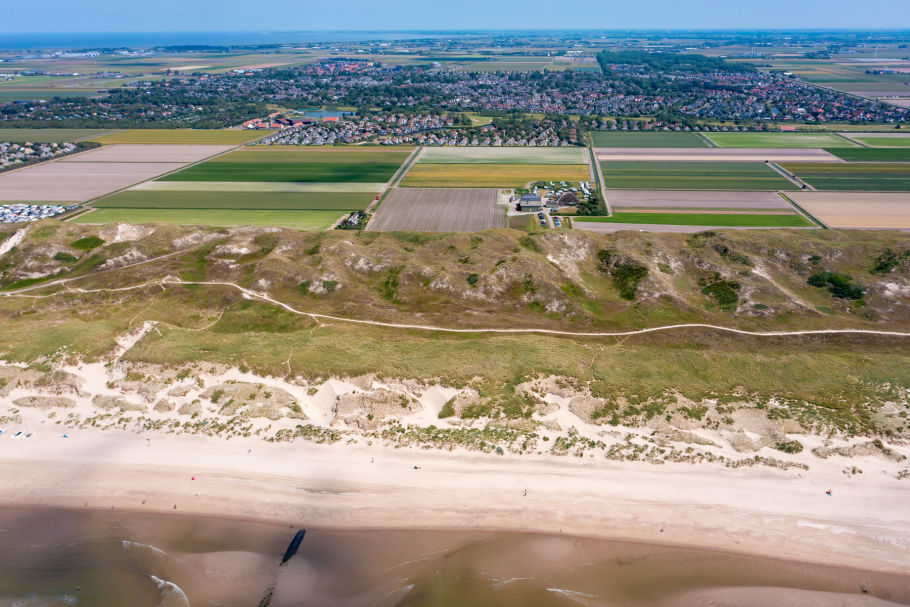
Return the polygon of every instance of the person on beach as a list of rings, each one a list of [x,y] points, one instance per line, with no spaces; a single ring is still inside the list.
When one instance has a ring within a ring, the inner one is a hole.
[[[832,492],[831,490],[827,490],[826,493],[826,495],[830,497],[831,495],[832,497]]]

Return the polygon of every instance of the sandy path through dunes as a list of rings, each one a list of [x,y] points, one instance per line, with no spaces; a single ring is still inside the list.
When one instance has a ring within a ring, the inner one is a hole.
[[[320,445],[305,442],[269,444],[255,438],[224,441],[192,436],[143,435],[120,431],[72,430],[68,439],[44,426],[31,440],[0,440],[0,473],[6,481],[0,503],[163,512],[198,514],[285,522],[312,528],[383,528],[490,529],[536,531],[701,546],[762,555],[905,572],[910,565],[910,516],[906,513],[910,484],[884,475],[876,460],[856,462],[866,473],[848,478],[841,473],[844,461],[816,460],[809,471],[761,468],[731,470],[718,465],[659,465],[613,462],[598,458],[564,458],[390,449],[364,443]]]

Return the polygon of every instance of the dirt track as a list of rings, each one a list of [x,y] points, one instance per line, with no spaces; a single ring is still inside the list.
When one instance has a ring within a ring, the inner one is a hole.
[[[497,204],[498,189],[456,189],[406,188],[393,190],[381,204],[369,226],[368,231],[468,232],[504,227],[505,206]]]

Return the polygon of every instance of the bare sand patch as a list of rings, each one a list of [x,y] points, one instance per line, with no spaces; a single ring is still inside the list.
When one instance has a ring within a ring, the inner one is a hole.
[[[751,192],[705,191],[649,191],[627,190],[607,190],[607,197],[611,206],[616,207],[655,208],[708,208],[727,209],[731,208],[754,209],[793,209],[779,194],[772,192]]]
[[[467,188],[462,189],[422,188],[394,189],[382,203],[368,227],[370,231],[469,232],[504,227],[505,206],[498,204],[499,190]]]
[[[230,150],[236,146],[223,145],[111,145],[69,158],[63,159],[59,162],[104,162],[127,163],[193,163]]]
[[[833,228],[910,229],[910,195],[903,193],[795,192],[788,195],[798,204],[828,226]]]
[[[595,148],[595,153],[598,161],[653,161],[726,162],[843,162],[842,160],[821,149],[803,148]]]
[[[37,201],[84,202],[92,199],[183,167],[186,163],[89,163],[51,162],[0,176],[0,201]]]

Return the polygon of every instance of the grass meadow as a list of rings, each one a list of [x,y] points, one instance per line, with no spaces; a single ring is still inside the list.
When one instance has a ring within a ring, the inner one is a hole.
[[[364,210],[374,198],[374,193],[324,192],[266,192],[262,193],[211,191],[175,191],[129,190],[96,202],[92,206],[97,208],[136,209],[178,209],[269,210],[315,210],[347,211]]]
[[[544,181],[588,181],[590,177],[588,165],[556,165],[548,164],[538,165],[516,164],[418,164],[410,169],[401,184],[402,187],[430,187],[453,188],[490,187],[522,187],[529,182]]]
[[[710,146],[697,134],[681,132],[646,132],[624,131],[598,131],[590,133],[593,143],[593,147],[621,147],[644,148],[702,148]]]
[[[106,208],[84,214],[74,219],[73,223],[90,224],[104,224],[116,222],[137,223],[167,222],[180,225],[205,225],[219,227],[254,226],[277,226],[306,231],[325,230],[345,214],[339,211],[315,210],[285,210],[161,209],[119,209]]]
[[[94,138],[91,140],[106,144],[193,144],[197,145],[206,144],[242,144],[267,136],[269,132],[246,130],[202,130],[180,129],[132,129]]]
[[[711,132],[704,135],[718,147],[731,148],[849,148],[860,147],[850,140],[831,133],[790,133],[758,132],[736,133],[715,133]]]
[[[573,164],[585,164],[587,149],[579,147],[483,147],[479,148],[467,147],[432,147],[424,150],[418,160],[418,164],[558,164],[566,165]]]
[[[910,192],[910,164],[892,163],[825,164],[819,163],[791,163],[780,166],[793,173],[817,189],[830,191]]]
[[[799,214],[754,214],[688,213],[649,213],[621,212],[609,217],[579,217],[572,220],[577,222],[666,225],[720,227],[778,227],[782,228],[817,227]]]
[[[676,162],[644,161],[642,162],[602,162],[601,166],[604,180],[604,186],[609,189],[650,190],[720,190],[724,191],[775,190],[795,190],[799,188],[764,163],[750,162]]]

